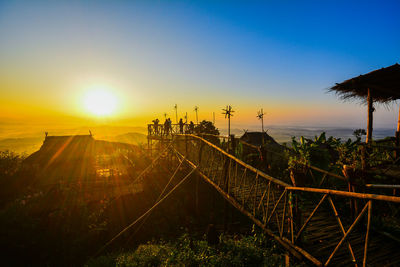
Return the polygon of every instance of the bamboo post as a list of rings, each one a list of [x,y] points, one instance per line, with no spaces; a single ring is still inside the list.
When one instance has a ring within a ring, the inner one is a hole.
[[[289,252],[285,252],[285,267],[290,267],[290,256]]]
[[[229,171],[230,163],[232,159],[230,158],[226,158],[225,161],[224,165],[223,178],[224,179],[223,188],[224,192],[227,192],[228,190],[229,178]],[[228,231],[227,230],[228,220],[228,207],[229,209],[228,202],[226,201],[224,201],[224,232]]]
[[[231,134],[230,137],[231,141],[230,142],[231,144],[230,149],[230,151],[231,149],[230,154],[236,155],[234,154],[236,149],[235,139],[235,135],[233,134]]]
[[[290,225],[291,239],[291,243],[294,244],[294,229],[293,222],[294,218],[293,213],[293,196],[291,191],[290,191],[289,195],[290,203],[290,207],[289,205],[290,211]]]
[[[178,109],[177,104],[175,104],[174,109],[175,109],[176,117],[176,124],[178,124],[178,116],[177,107]]]
[[[368,125],[367,132],[366,143],[370,143],[372,140],[373,122],[373,110],[374,112],[373,104],[373,100],[370,89],[368,87],[367,105],[368,103]]]
[[[368,211],[367,224],[366,234],[365,241],[364,253],[363,262],[363,267],[366,267],[367,257],[368,244],[369,238],[370,225],[371,221],[372,205],[372,201],[369,201]]]
[[[399,108],[399,112],[398,119],[397,130],[395,134],[395,144],[396,148],[398,148],[400,145],[400,106]],[[395,151],[395,159],[398,160],[396,159],[400,158],[400,151],[397,149]]]

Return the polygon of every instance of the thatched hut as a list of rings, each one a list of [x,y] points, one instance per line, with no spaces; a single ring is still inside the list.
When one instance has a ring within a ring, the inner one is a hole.
[[[341,99],[360,99],[367,102],[368,110],[368,120],[367,137],[366,142],[368,143],[372,140],[373,120],[373,112],[374,110],[373,103],[376,102],[385,104],[395,100],[400,99],[400,65],[396,63],[394,65],[384,68],[379,69],[363,75],[349,79],[330,88],[329,91],[334,92],[339,95]],[[399,111],[399,118],[396,135],[399,139],[400,133],[400,109]]]

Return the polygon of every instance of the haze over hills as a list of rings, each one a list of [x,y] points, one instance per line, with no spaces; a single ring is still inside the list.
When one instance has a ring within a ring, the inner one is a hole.
[[[11,129],[7,135],[0,133],[0,151],[5,150],[10,150],[19,153],[23,153],[30,154],[39,149],[42,144],[44,139],[45,131],[48,131],[49,135],[64,135],[89,134],[90,130],[95,139],[133,144],[147,144],[147,139],[146,137],[147,131],[146,127],[111,126],[103,125],[102,126],[86,127],[81,127],[66,129],[45,129],[41,130],[35,129],[30,130],[29,128],[25,131],[15,129]],[[328,136],[332,136],[346,140],[353,137],[353,131],[357,128],[321,127],[291,126],[277,126],[271,125],[264,128],[278,143],[289,142],[293,136],[298,137],[303,136],[307,138],[311,138],[325,131]],[[374,128],[374,139],[380,139],[394,135],[394,129],[388,128]],[[251,131],[260,131],[259,127],[252,127],[245,129],[235,128],[231,129],[231,133],[237,136],[241,136],[246,130]],[[227,135],[228,132],[226,128],[220,128],[221,135]]]
[[[30,154],[39,149],[43,142],[46,131],[50,135],[60,136],[61,135],[68,135],[89,134],[89,130],[97,140],[103,140],[127,143],[133,144],[137,144],[146,142],[146,135],[147,131],[145,127],[135,127],[113,126],[106,126],[106,125],[90,127],[81,127],[65,129],[53,129],[49,127],[44,127],[42,130],[37,127],[33,128],[28,127],[24,130],[17,125],[8,125],[7,129],[3,124],[0,134],[0,151],[5,150],[10,150],[19,153],[23,153]]]
[[[336,138],[341,138],[342,140],[346,140],[349,138],[354,138],[353,131],[359,128],[331,127],[319,127],[297,126],[267,126],[263,129],[278,142],[281,143],[285,142],[289,142],[293,136],[298,137],[303,136],[307,138],[312,138],[317,135],[318,137],[322,132],[326,132],[326,136],[332,136]],[[374,128],[373,137],[376,139],[382,139],[388,136],[394,136],[395,130],[390,128]],[[247,129],[239,129],[237,128],[231,129],[231,133],[240,136],[246,131],[244,130],[253,131],[261,131],[260,127],[252,127]],[[221,135],[227,135],[227,129],[221,129]]]

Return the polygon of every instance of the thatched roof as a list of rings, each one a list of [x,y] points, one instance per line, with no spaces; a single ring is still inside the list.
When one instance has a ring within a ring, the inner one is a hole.
[[[240,140],[244,141],[247,143],[257,146],[261,146],[263,143],[263,138],[265,144],[278,144],[272,137],[265,132],[245,132],[240,138]]]
[[[368,94],[368,88],[369,88],[374,102],[386,103],[395,100],[400,99],[400,65],[397,63],[391,66],[377,70],[371,72],[345,81],[337,84],[329,89],[330,92],[334,92],[343,99],[351,99],[353,98],[366,99]]]

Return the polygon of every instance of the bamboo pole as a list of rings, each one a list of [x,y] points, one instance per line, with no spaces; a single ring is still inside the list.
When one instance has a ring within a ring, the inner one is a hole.
[[[323,189],[316,188],[298,187],[286,187],[286,190],[293,191],[298,191],[311,192],[318,193],[335,195],[339,196],[356,198],[361,199],[378,200],[392,202],[396,203],[400,203],[400,197],[389,196],[383,195],[370,194],[362,193],[356,193],[337,190]]]
[[[308,224],[311,219],[312,218],[319,207],[323,202],[327,196],[327,194],[324,194],[323,196],[317,205],[307,219],[297,234],[294,241],[296,242],[297,240],[300,236],[302,232]]]
[[[258,189],[259,186],[258,181],[258,174],[256,177],[256,183],[254,196],[253,209],[254,217],[256,214],[256,204]]]
[[[400,146],[400,105],[399,108],[399,113],[398,117],[397,130],[395,134],[395,146],[398,147]],[[400,158],[400,151],[398,150],[396,150],[395,153],[395,157],[396,159]]]
[[[192,168],[196,168],[196,170],[199,174],[199,175],[203,177],[205,181],[212,185],[215,189],[221,193],[221,195],[237,209],[251,219],[258,226],[263,229],[266,233],[272,237],[279,243],[284,247],[293,255],[300,260],[302,260],[302,255],[313,263],[318,266],[322,266],[321,262],[306,251],[299,247],[293,244],[285,237],[281,238],[277,236],[270,230],[266,226],[266,225],[257,219],[250,213],[231,196],[227,194],[216,184],[206,176],[197,168],[195,164],[190,161],[191,160],[185,159]],[[180,157],[184,156],[176,150],[175,151]]]
[[[273,210],[272,210],[270,215],[266,223],[267,224],[268,224],[278,205],[282,198],[285,194],[286,192],[286,188],[283,193],[282,193],[274,206]]]
[[[292,200],[293,202],[292,192],[289,192],[290,205],[289,209],[290,207],[290,219],[291,235],[291,243],[294,244],[294,229],[293,222],[294,218],[293,213],[293,204]]]
[[[259,210],[263,202],[263,201],[268,189],[268,187],[266,187],[260,200],[258,205],[257,210]]]
[[[400,132],[400,104],[399,107],[399,112],[398,119],[397,128],[397,132]]]
[[[343,237],[346,233],[340,218],[336,208],[331,197],[329,195],[328,199],[334,213],[336,219],[339,225],[343,235]],[[358,266],[357,263],[353,250],[349,241],[346,241],[347,243],[350,255],[351,258],[356,267]]]
[[[373,99],[371,94],[371,90],[368,88],[367,102],[368,108],[368,125],[367,132],[366,143],[370,143],[372,140],[373,122]]]
[[[372,205],[372,201],[369,201],[368,212],[367,223],[367,227],[365,241],[364,252],[363,263],[363,267],[366,267],[367,257],[368,244],[369,238],[370,225],[371,221]]]
[[[344,241],[346,241],[347,238],[350,233],[360,220],[360,219],[365,212],[368,206],[370,201],[364,206],[364,207],[356,219],[344,235],[335,248],[324,265],[327,266],[328,266],[333,257]]]
[[[264,173],[250,165],[238,159],[232,155],[223,150],[215,145],[204,139],[198,136],[194,135],[188,135],[190,136],[198,139],[212,147],[217,150],[224,155],[231,158],[244,167],[250,170],[264,178],[284,187],[290,186],[290,185],[278,179],[272,177]]]
[[[280,236],[282,237],[284,229],[285,214],[286,210],[287,198],[288,198],[286,193],[285,197],[284,206],[283,208],[282,221],[280,232]]]
[[[400,189],[400,185],[396,185],[384,184],[365,184],[365,187],[372,188],[377,188],[394,189]]]
[[[264,223],[265,225],[268,217],[269,206],[270,192],[271,180],[268,185],[268,191],[267,196],[266,209],[264,221]]]

